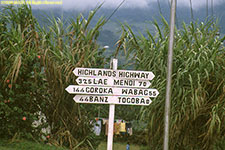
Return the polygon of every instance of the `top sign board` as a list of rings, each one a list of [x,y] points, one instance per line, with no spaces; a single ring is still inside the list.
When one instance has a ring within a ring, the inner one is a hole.
[[[105,77],[112,78],[110,77],[123,78],[129,79],[146,80],[152,80],[155,76],[152,72],[148,71],[142,71],[124,70],[117,70],[105,69],[87,68],[75,68],[73,72],[76,76],[80,76],[93,77]]]

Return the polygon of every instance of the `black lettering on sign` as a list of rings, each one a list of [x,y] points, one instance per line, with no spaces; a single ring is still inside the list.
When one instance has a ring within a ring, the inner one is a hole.
[[[98,89],[98,88],[96,88],[92,87],[91,90],[92,88],[92,93],[99,93],[99,89],[101,90],[101,88]]]
[[[139,90],[139,95],[143,95],[143,91],[141,90]]]
[[[107,79],[104,79],[103,83],[104,81],[104,85],[107,85]]]
[[[87,94],[88,93],[90,93],[90,90],[88,86],[86,89]]]
[[[84,84],[87,84],[87,79],[83,79]]]
[[[90,96],[89,99],[91,101],[93,101],[93,96]]]
[[[141,98],[135,97],[129,98],[131,97],[118,97],[119,103],[130,104],[150,104],[151,100],[150,102],[150,99]]]
[[[108,103],[108,97],[105,97],[105,102]]]
[[[143,104],[145,104],[145,102],[144,98],[141,98],[141,99],[140,103]]]
[[[135,80],[125,80],[125,85],[134,86],[135,86]]]
[[[145,73],[141,73],[141,78],[146,78],[145,75]]]
[[[113,94],[113,89],[112,88],[104,87],[106,88],[102,87],[86,87],[86,93],[90,93],[103,94]]]
[[[114,79],[114,83],[113,81],[114,84],[112,85],[119,85],[119,80]]]
[[[139,104],[139,98],[136,99],[136,104]]]
[[[79,101],[83,101],[83,97],[80,97]]]
[[[85,69],[85,75],[89,75],[89,73],[87,69]]]
[[[135,91],[134,93],[132,89],[130,89],[128,94],[132,94],[137,95]],[[137,89],[133,90],[136,91],[136,90]]]
[[[103,74],[101,70],[98,71],[98,76],[102,76],[102,74]]]
[[[133,95],[148,96],[156,96],[157,95],[156,91],[152,91],[147,89],[122,89],[122,94],[125,95]]]
[[[113,92],[112,88],[109,88],[109,89],[108,93],[113,94]]]
[[[122,98],[122,102],[125,103],[126,103],[126,98]]]
[[[113,71],[112,77],[116,77],[116,71]]]
[[[99,70],[98,72],[98,76],[102,76],[113,77],[115,73],[113,72],[115,71],[108,70],[110,71],[106,70]]]
[[[82,79],[78,79],[78,84],[81,84],[82,83]]]
[[[125,85],[124,84],[123,80],[119,80],[120,83],[118,84],[121,86]]]
[[[122,89],[122,94],[127,94],[128,92],[127,91],[129,90],[125,89]]]
[[[148,95],[148,93],[149,95],[148,90],[144,90],[144,95]]]
[[[82,74],[83,70],[78,69],[78,75],[82,75],[83,73]]]
[[[149,96],[152,96],[152,91],[149,91]]]
[[[90,97],[86,97],[85,100],[87,103],[88,101],[92,102],[93,101],[92,97],[90,100]]]
[[[130,98],[128,98],[126,99],[127,103],[130,103]]]
[[[92,84],[92,80],[90,79],[88,79],[87,82],[88,84]]]
[[[80,91],[81,92],[85,92],[83,87]]]
[[[104,69],[103,74],[103,76],[107,76],[110,77],[110,75],[109,71],[105,71]]]
[[[104,102],[104,97],[100,97],[100,102]]]
[[[98,96],[97,98],[96,96],[94,102],[99,102]]]
[[[147,86],[147,82],[145,81],[139,81],[139,86]]]
[[[98,84],[103,84],[102,78],[101,80],[100,78]]]
[[[119,72],[119,76],[118,74],[119,77],[123,77],[123,72]]]
[[[96,74],[95,70],[89,70],[89,75],[94,76],[96,76]]]
[[[120,104],[121,102],[121,97],[118,97],[119,101]]]
[[[146,73],[146,79],[148,79],[149,73]]]
[[[127,77],[132,77],[132,75],[129,75],[129,72],[126,72],[125,75]]]

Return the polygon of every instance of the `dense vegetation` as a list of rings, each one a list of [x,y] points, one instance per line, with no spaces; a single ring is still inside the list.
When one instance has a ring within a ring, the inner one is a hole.
[[[65,29],[62,20],[51,18],[47,29],[40,27],[32,14],[31,8],[26,5],[17,8],[12,6],[9,6],[3,9],[0,18],[0,71],[1,82],[0,93],[1,102],[0,109],[1,124],[0,133],[1,137],[12,138],[14,139],[27,137],[42,138],[39,131],[45,124],[36,128],[32,125],[33,121],[38,119],[38,112],[42,112],[46,117],[47,123],[51,128],[51,135],[43,135],[51,138],[48,140],[55,145],[67,146],[71,148],[76,146],[95,147],[93,140],[93,136],[90,131],[90,127],[89,120],[95,116],[89,105],[79,105],[73,102],[72,96],[65,92],[65,88],[70,84],[75,82],[75,77],[72,72],[75,67],[102,67],[105,59],[100,55],[102,51],[96,41],[99,34],[99,28],[106,22],[102,17],[94,28],[89,28],[89,24],[96,11],[91,12],[87,20],[80,15],[76,20],[71,20],[69,26]],[[42,120],[43,124],[46,121]]]
[[[225,131],[224,125],[225,121],[225,81],[224,77],[225,71],[225,50],[224,43],[225,37],[221,38],[218,37],[218,28],[216,24],[212,21],[198,23],[191,22],[190,25],[183,24],[183,28],[175,31],[175,40],[173,64],[172,85],[172,94],[170,128],[170,149],[212,149],[213,145],[219,140],[223,139]],[[158,23],[154,22],[157,31],[155,35],[153,35],[147,30],[148,36],[146,37],[142,35],[138,36],[134,35],[131,29],[127,24],[123,26],[124,31],[121,37],[118,49],[124,50],[130,57],[135,64],[137,70],[152,70],[156,75],[152,82],[153,87],[159,90],[160,94],[149,107],[146,107],[141,110],[142,114],[144,120],[148,119],[148,140],[149,146],[153,149],[162,149],[161,145],[163,144],[164,114],[166,78],[167,70],[167,55],[169,27],[165,19],[161,19],[164,24],[164,28],[160,29]]]
[[[76,78],[72,72],[75,67],[88,67],[103,68],[106,60],[102,53],[105,51],[97,43],[101,27],[107,22],[104,18],[100,18],[93,27],[90,27],[90,23],[99,7],[88,14],[87,20],[81,15],[77,16],[75,20],[70,20],[66,22],[58,18],[49,18],[47,27],[40,26],[32,14],[31,8],[26,5],[18,7],[9,6],[3,9],[0,15],[0,85],[0,116],[1,122],[0,133],[0,137],[9,139],[25,138],[42,140],[42,136],[47,137],[49,142],[55,145],[62,146],[66,146],[70,148],[78,148],[95,149],[99,143],[97,139],[90,131],[91,127],[89,123],[98,113],[98,106],[94,105],[77,104],[72,101],[73,96],[67,93],[65,89],[69,84],[74,83]],[[224,113],[225,109],[225,91],[224,87],[225,61],[225,52],[224,43],[225,37],[222,38],[218,37],[218,27],[212,20],[204,23],[192,22],[188,26],[184,23],[182,28],[176,30],[175,40],[173,70],[172,99],[171,108],[170,145],[171,149],[211,149],[215,145],[221,146],[225,131],[225,117]],[[149,147],[153,149],[162,149],[164,120],[164,102],[166,78],[166,66],[169,28],[167,22],[162,17],[163,28],[160,28],[157,22],[153,23],[157,31],[154,35],[148,31],[143,35],[136,35],[128,25],[122,25],[122,33],[117,43],[116,57],[123,51],[129,62],[138,70],[151,70],[156,76],[152,82],[152,88],[157,88],[160,94],[149,107],[121,106],[117,107],[118,112],[126,113],[127,117],[138,119],[148,124],[147,127],[147,134],[142,130],[130,140],[136,142],[148,143]],[[46,117],[46,121],[42,119],[43,125],[36,127],[32,123],[39,117],[38,112],[42,112]],[[42,128],[49,125],[51,128],[51,134],[40,132]]]

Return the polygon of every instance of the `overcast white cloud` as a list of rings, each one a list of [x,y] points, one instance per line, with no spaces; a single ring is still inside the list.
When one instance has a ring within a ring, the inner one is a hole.
[[[63,0],[63,6],[64,8],[68,8],[83,9],[94,8],[98,5],[102,3],[104,3],[103,6],[105,8],[114,8],[118,6],[123,0]],[[148,6],[148,2],[149,3],[157,0],[125,0],[125,1],[122,6],[122,7],[129,8],[133,7],[138,8],[143,8]]]
[[[101,4],[104,3],[102,7],[105,8],[114,8],[114,9],[124,0],[46,0],[49,1],[62,1],[63,3],[62,7],[65,9],[76,9],[81,10],[88,9],[92,9]],[[170,0],[126,0],[125,1],[121,7],[124,8],[147,8],[153,6],[150,4],[155,3],[158,1],[161,5],[166,3],[168,5],[169,2],[170,4]],[[197,9],[201,7],[206,7],[206,2],[208,1],[208,7],[211,8],[211,5],[213,1],[213,6],[215,6],[222,3],[223,2],[225,2],[225,0],[195,0],[191,0],[193,9]],[[190,0],[177,0],[177,7],[190,7]],[[43,8],[54,7],[56,6],[48,5],[36,5],[32,7],[35,8]],[[38,1],[46,1],[44,0],[35,0]],[[8,0],[11,1],[17,1],[15,0]],[[62,6],[56,5],[60,7]]]
[[[114,8],[118,6],[123,0],[63,0],[63,8],[85,9],[89,8],[94,8],[99,4],[103,3],[104,1],[103,7],[106,8]],[[157,2],[157,0],[125,0],[125,1],[122,6],[122,7],[129,8],[144,8],[148,7],[148,4],[150,4],[154,2]],[[192,5],[194,9],[198,9],[200,7],[206,7],[206,2],[207,0],[192,0]],[[177,0],[178,7],[185,6],[189,7],[190,5],[190,0]],[[211,3],[212,1],[214,6],[219,4],[225,0],[208,0],[209,8],[210,6],[211,8]],[[166,2],[167,3],[171,0],[159,0],[159,1],[161,4]]]
[[[210,9],[211,5],[213,5],[215,5],[213,6],[220,4],[221,2],[225,2],[225,0],[197,0],[192,0],[192,5],[194,9],[197,9],[201,7],[206,7],[206,5],[207,1],[208,1],[208,6]],[[190,0],[177,0],[178,6],[188,6],[189,8],[190,4]]]

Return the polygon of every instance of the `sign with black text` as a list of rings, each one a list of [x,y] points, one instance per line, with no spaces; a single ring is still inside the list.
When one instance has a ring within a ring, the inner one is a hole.
[[[158,97],[156,96],[160,93],[156,90],[158,89],[147,89],[129,88],[118,88],[108,87],[90,86],[83,86],[69,85],[66,89],[67,92],[71,94],[86,94],[103,95],[120,96],[124,95],[125,96],[137,96],[154,97]]]
[[[76,76],[96,77],[106,77],[110,78],[114,77],[119,78],[133,79],[140,80],[152,80],[155,76],[152,72],[146,71],[142,71],[124,70],[118,70],[104,69],[86,68],[75,68],[73,72]]]
[[[136,87],[143,88],[147,88],[152,84],[149,81],[145,80],[126,79],[114,78],[97,77],[78,77],[76,80],[76,82],[80,85],[96,85],[103,86],[120,87]]]
[[[157,89],[150,89],[148,88],[151,84],[149,80],[151,80],[156,76],[152,72],[148,71],[121,70],[117,70],[117,63],[118,63],[117,59],[112,59],[110,63],[112,69],[85,68],[76,68],[72,71],[77,77],[76,81],[78,85],[70,85],[65,89],[68,93],[73,94],[78,94],[73,98],[76,103],[99,104],[109,104],[109,121],[107,143],[107,150],[112,150],[113,140],[113,131],[115,107],[115,104],[124,105],[141,105],[146,106],[150,105],[152,101],[151,101],[150,97],[156,98],[159,93]]]
[[[150,98],[141,97],[137,97],[121,96],[104,96],[88,95],[76,95],[74,98],[75,102],[80,103],[84,103],[101,104],[114,104],[131,105],[148,105],[152,102]]]

